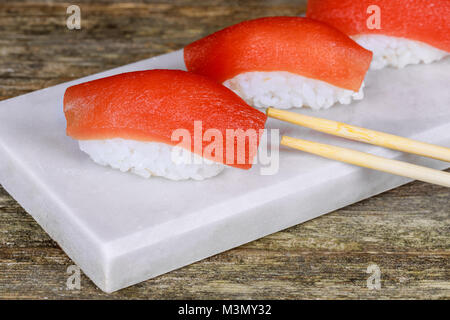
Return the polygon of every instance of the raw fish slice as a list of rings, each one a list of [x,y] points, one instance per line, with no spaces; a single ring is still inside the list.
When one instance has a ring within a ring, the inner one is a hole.
[[[351,36],[370,33],[376,34],[380,34],[416,40],[429,44],[439,49],[450,52],[450,1],[446,0],[360,0],[356,1],[352,0],[309,0],[307,8],[307,16],[329,24],[337,28],[343,32]],[[367,20],[369,16],[367,12],[368,6],[377,5],[380,9],[380,15],[381,29],[369,29],[367,26]]]
[[[127,73],[88,82],[70,87],[66,90],[64,98],[64,110],[67,121],[67,134],[76,140],[103,141],[117,139],[122,139],[150,143],[161,143],[172,146],[180,143],[171,139],[173,131],[177,129],[187,129],[191,137],[195,137],[194,122],[201,121],[201,137],[209,129],[219,130],[223,137],[223,164],[226,160],[226,131],[240,129],[244,131],[252,129],[257,133],[257,144],[266,120],[266,115],[249,106],[229,89],[203,76],[177,70],[152,70]],[[252,165],[254,154],[249,146],[245,151],[245,164],[238,160],[236,144],[235,140],[235,161],[225,164],[248,170]],[[192,138],[191,152],[203,156],[205,148],[211,143],[202,139],[200,150],[195,149],[195,144]],[[84,145],[85,148],[92,147]]]
[[[371,52],[363,48],[339,31],[325,24],[310,19],[297,17],[267,17],[243,22],[224,29],[192,43],[185,47],[184,52],[185,62],[188,70],[211,78],[221,83],[247,72],[276,72],[283,71],[309,78],[323,81],[337,87],[358,92],[363,82],[365,74],[369,67],[372,56]]]
[[[441,59],[450,53],[450,0],[444,0],[340,0],[308,0],[307,17],[321,21],[337,28],[351,37],[362,46],[374,52],[372,69],[379,69],[385,66],[390,65],[401,68],[408,64],[414,64],[422,62],[428,63]],[[378,18],[374,6],[379,7],[379,29],[367,21],[372,18]]]

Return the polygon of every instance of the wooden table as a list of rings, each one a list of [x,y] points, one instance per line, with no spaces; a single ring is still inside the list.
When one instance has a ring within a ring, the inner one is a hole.
[[[450,191],[446,188],[415,182],[308,222],[109,295],[102,292],[86,277],[82,277],[81,290],[66,289],[67,267],[74,264],[21,207],[0,187],[0,298],[148,298],[153,299],[190,298],[258,298],[262,299],[373,298],[450,298],[450,270],[449,266],[450,244]],[[224,0],[204,1],[193,0],[147,1],[97,1],[77,0],[82,16],[82,29],[70,31],[66,27],[66,9],[69,3],[44,0],[23,0],[0,3],[0,99],[5,99],[177,49],[196,39],[229,25],[250,18],[273,15],[298,15],[305,11],[305,0],[243,1]],[[381,290],[368,290],[366,283],[368,276],[365,269],[372,264],[378,265],[381,271]]]

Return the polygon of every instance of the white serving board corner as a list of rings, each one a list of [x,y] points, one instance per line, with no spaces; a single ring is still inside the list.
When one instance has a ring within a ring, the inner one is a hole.
[[[280,171],[274,176],[260,176],[258,165],[249,171],[228,168],[219,176],[202,182],[194,181],[175,182],[159,178],[145,179],[96,165],[78,147],[76,142],[65,135],[65,121],[62,109],[63,94],[68,85],[123,72],[159,68],[184,69],[181,50],[172,53],[142,61],[82,79],[0,102],[0,182],[4,187],[103,291],[111,292],[167,272],[337,209],[408,182],[406,179],[320,158],[293,150],[282,149],[280,153]],[[413,138],[450,147],[450,59],[435,64],[411,66],[402,70],[388,69],[369,73],[366,81],[365,100],[346,106],[340,105],[317,113],[302,108],[301,112]],[[280,128],[280,133],[352,148],[440,169],[448,168],[450,164],[340,139],[269,119],[268,127]]]

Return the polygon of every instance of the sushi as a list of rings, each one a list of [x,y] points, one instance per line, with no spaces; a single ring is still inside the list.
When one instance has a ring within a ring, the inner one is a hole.
[[[351,37],[362,46],[374,53],[371,69],[380,69],[388,66],[402,68],[409,64],[428,63],[439,60],[449,55],[450,51],[450,0],[358,0],[309,0],[307,7],[307,17],[321,21],[337,28]],[[372,19],[378,19],[378,23],[372,23],[377,21]]]
[[[337,102],[344,104],[363,98],[363,82],[372,58],[372,53],[360,46],[346,35],[336,29],[325,24],[307,18],[295,17],[267,17],[247,21],[231,26],[187,45],[184,49],[184,58],[187,70],[209,77],[231,89],[252,106],[263,108],[274,106],[283,109],[306,106],[316,109],[328,108]]]
[[[124,172],[129,171],[144,177],[159,176],[174,180],[192,179],[202,180],[219,174],[226,165],[242,169],[250,169],[268,116],[246,104],[243,100],[230,90],[212,80],[202,76],[179,70],[150,70],[120,74],[68,87],[64,95],[64,111],[67,122],[67,135],[79,141],[80,149],[87,153],[96,163],[118,169]],[[220,135],[228,138],[229,130],[243,132],[254,132],[254,140],[250,135],[243,151],[236,148],[238,136],[227,139],[217,140]],[[180,154],[179,158],[173,155]]]

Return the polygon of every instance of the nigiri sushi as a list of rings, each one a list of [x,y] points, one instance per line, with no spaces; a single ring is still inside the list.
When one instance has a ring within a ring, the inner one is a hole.
[[[321,21],[337,28],[351,37],[362,46],[374,53],[371,69],[379,69],[389,66],[402,68],[409,64],[428,63],[442,59],[450,54],[450,0],[444,0],[318,0],[309,0],[307,7],[307,17]]]
[[[360,46],[346,35],[336,29],[325,24],[307,18],[295,17],[267,17],[243,22],[229,27],[187,45],[184,49],[184,60],[188,70],[211,78],[231,89],[244,99],[250,105],[263,108],[272,106],[283,109],[306,106],[316,109],[327,108],[338,102],[345,104],[363,98],[363,82],[373,54]]]
[[[226,165],[243,169],[250,169],[267,116],[263,113],[246,104],[243,100],[230,90],[212,80],[202,76],[179,70],[151,70],[120,74],[68,87],[64,96],[64,111],[67,122],[67,135],[79,141],[79,147],[97,163],[124,171],[130,171],[144,177],[159,176],[174,180],[191,179],[201,180],[219,174]],[[219,140],[212,132],[227,138],[228,130],[254,131],[257,139],[249,140],[243,151],[236,148],[237,138]],[[173,160],[174,148],[182,148],[195,159],[190,162]],[[187,133],[189,139],[181,144],[173,134],[178,130]],[[211,149],[212,139],[220,147]],[[229,151],[234,152],[230,158]],[[253,149],[251,143],[256,144]]]

